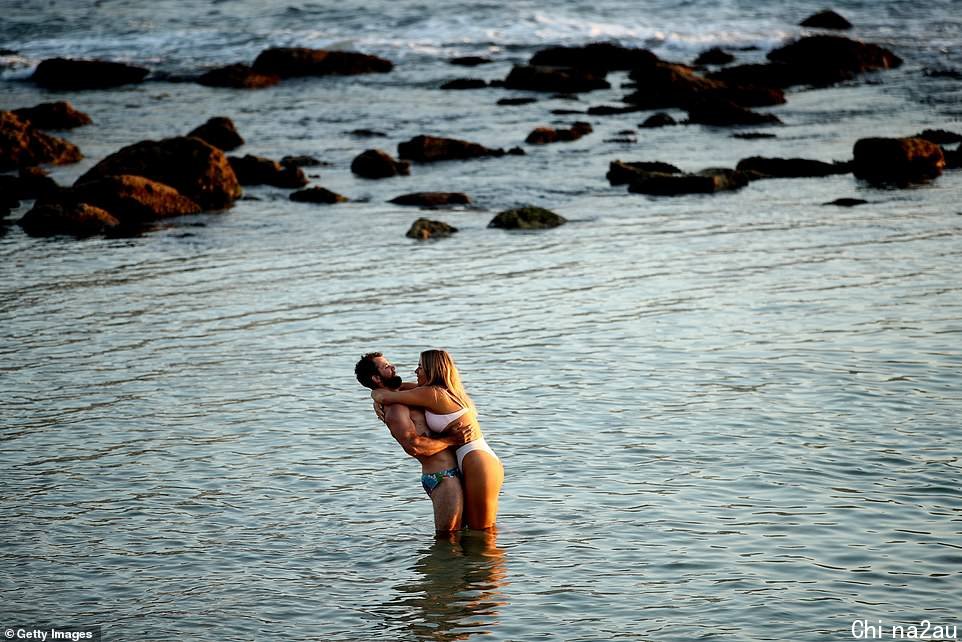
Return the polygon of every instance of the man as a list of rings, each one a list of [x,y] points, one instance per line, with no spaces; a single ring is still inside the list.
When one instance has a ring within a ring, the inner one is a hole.
[[[392,435],[405,451],[421,463],[422,471],[422,486],[433,502],[436,531],[444,533],[460,529],[463,509],[463,491],[453,447],[460,446],[470,439],[471,425],[453,427],[436,436],[428,430],[423,411],[398,404],[392,404],[383,409],[383,417],[380,408],[376,410],[389,429]],[[394,367],[380,352],[366,354],[356,363],[355,374],[360,384],[370,389],[386,388],[394,390],[404,387],[415,387],[410,384],[403,384]]]

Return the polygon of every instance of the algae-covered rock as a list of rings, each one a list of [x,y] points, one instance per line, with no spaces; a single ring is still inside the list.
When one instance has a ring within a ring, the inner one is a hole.
[[[506,229],[545,229],[557,227],[567,222],[565,218],[549,210],[540,207],[526,206],[503,211],[498,214],[489,222],[488,227]]]

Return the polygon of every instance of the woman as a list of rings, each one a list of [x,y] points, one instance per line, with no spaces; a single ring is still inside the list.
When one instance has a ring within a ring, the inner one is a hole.
[[[370,394],[376,403],[385,405],[402,404],[424,408],[428,428],[434,432],[443,432],[451,425],[465,421],[477,422],[474,406],[464,389],[454,361],[445,350],[427,350],[422,352],[416,371],[418,386],[407,390],[376,389]],[[503,465],[477,429],[478,438],[459,447],[455,452],[464,483],[464,515],[469,528],[480,530],[495,527],[498,499],[504,476]]]

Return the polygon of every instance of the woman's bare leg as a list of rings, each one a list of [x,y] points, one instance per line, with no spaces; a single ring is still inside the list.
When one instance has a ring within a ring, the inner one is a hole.
[[[461,481],[455,477],[446,477],[432,492],[430,497],[434,508],[435,526],[437,532],[447,532],[459,530],[462,525],[464,501]]]
[[[462,473],[464,480],[464,514],[467,525],[470,529],[482,530],[494,527],[497,518],[498,500],[504,477],[503,466],[498,458],[485,450],[476,450],[466,454],[462,462]]]

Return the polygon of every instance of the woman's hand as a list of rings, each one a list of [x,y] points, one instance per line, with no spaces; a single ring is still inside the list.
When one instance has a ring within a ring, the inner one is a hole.
[[[385,422],[385,412],[383,404],[379,403],[375,401],[373,405],[374,410],[379,419],[383,422]]]
[[[384,399],[384,391],[380,389],[376,389],[371,391],[371,396],[375,403],[379,405],[383,405]]]

